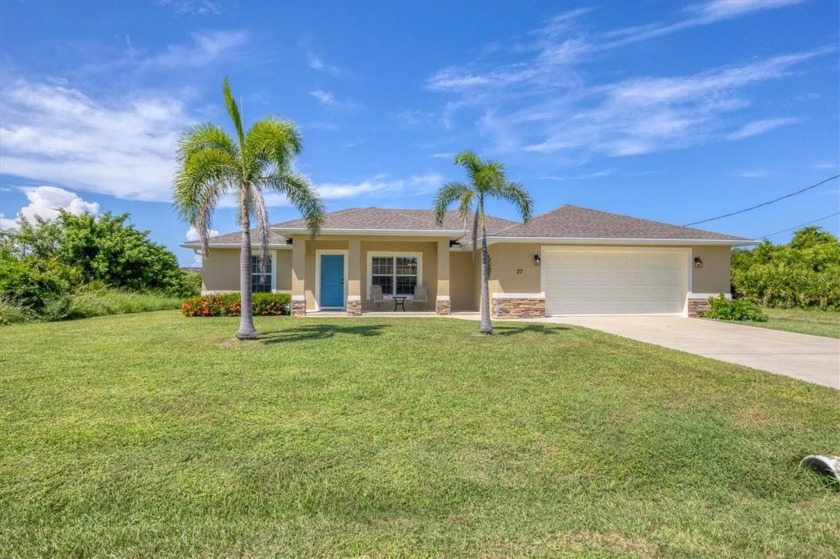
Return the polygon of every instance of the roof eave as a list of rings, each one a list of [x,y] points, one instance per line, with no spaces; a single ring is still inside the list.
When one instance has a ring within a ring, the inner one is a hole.
[[[241,248],[241,243],[211,243],[208,244],[208,248]],[[201,249],[202,247],[201,243],[189,242],[179,244],[179,246],[184,248]],[[282,244],[270,243],[268,246],[269,249],[277,250],[278,249],[290,249],[293,247],[288,244]],[[257,243],[252,243],[252,248],[258,248],[261,246]]]

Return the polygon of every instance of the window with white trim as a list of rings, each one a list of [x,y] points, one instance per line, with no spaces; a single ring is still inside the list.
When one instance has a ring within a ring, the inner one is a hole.
[[[404,254],[394,253],[369,253],[368,264],[368,270],[371,285],[377,285],[381,287],[384,296],[410,296],[414,294],[414,288],[420,283],[422,258],[420,253],[408,253]]]
[[[260,256],[252,256],[251,276],[252,280],[252,292],[271,292],[272,263],[272,259],[269,254],[267,257],[266,267],[264,273],[260,268]]]

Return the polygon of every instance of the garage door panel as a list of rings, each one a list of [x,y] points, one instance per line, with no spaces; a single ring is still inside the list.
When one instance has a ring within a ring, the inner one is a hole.
[[[683,309],[687,288],[686,254],[682,252],[607,251],[599,252],[555,252],[547,251],[543,260],[547,313],[553,314],[680,314]]]

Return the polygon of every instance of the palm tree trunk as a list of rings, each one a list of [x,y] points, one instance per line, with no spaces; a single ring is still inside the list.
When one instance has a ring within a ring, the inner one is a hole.
[[[241,190],[240,213],[241,211],[242,234],[240,260],[240,287],[241,299],[240,324],[237,338],[241,340],[254,339],[258,337],[253,323],[252,290],[251,278],[252,274],[251,264],[252,256],[250,232],[250,221],[247,185],[243,185]]]
[[[483,218],[483,207],[481,212],[482,221],[481,225],[482,231],[481,262],[482,273],[481,292],[481,321],[480,334],[489,335],[493,334],[493,330],[490,318],[489,283],[490,271],[490,261],[486,238],[486,227]]]

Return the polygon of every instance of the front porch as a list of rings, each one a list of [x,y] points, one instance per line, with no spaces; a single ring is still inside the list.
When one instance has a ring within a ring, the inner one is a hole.
[[[294,235],[291,240],[291,278],[292,296],[291,315],[296,316],[315,315],[319,316],[358,315],[387,316],[438,316],[451,314],[450,274],[452,255],[459,247],[452,247],[449,236],[401,237],[368,235],[332,237],[324,235],[314,240],[309,235]],[[413,301],[416,286],[424,286],[428,299],[420,304]],[[372,296],[372,286],[377,286],[383,291],[383,300],[376,302]],[[464,274],[464,281],[472,281],[472,269],[468,274]]]

